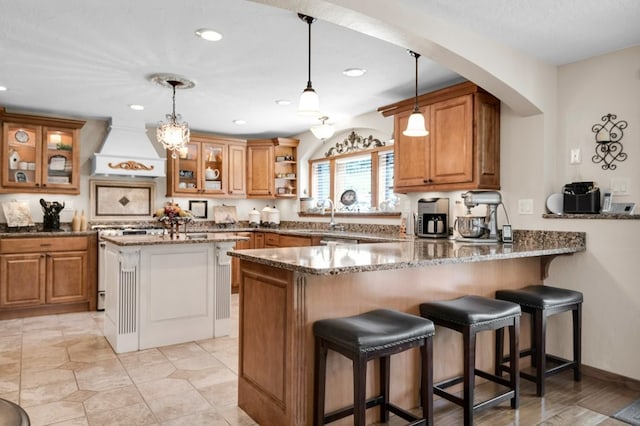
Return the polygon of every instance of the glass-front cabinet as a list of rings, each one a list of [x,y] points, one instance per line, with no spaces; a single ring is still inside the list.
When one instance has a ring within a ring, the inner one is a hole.
[[[190,143],[178,153],[178,157],[169,161],[168,166],[167,196],[192,195],[209,195],[240,196],[245,195],[244,184],[235,182],[235,169],[240,168],[244,172],[244,163],[236,165],[233,154],[240,150],[242,154],[240,158],[244,161],[245,142],[241,140],[214,137],[209,135],[191,134]],[[167,158],[171,158],[168,152]]]
[[[43,192],[79,194],[79,130],[84,125],[84,121],[60,119],[6,113],[0,109],[0,119],[2,119],[2,160],[5,164],[2,168],[2,192]]]

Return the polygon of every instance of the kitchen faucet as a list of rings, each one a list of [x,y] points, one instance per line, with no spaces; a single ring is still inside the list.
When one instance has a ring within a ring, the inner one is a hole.
[[[329,202],[330,208],[330,215],[329,230],[333,231],[335,230],[339,231],[343,231],[345,226],[336,224],[334,219],[335,213],[335,206],[333,201],[329,198],[327,198],[324,203]]]

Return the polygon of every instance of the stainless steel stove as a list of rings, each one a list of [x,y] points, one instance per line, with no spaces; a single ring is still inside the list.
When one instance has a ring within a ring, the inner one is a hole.
[[[104,311],[105,295],[105,286],[106,272],[104,268],[105,262],[104,256],[106,255],[106,244],[103,239],[104,236],[146,235],[163,235],[167,232],[164,228],[142,225],[144,226],[116,225],[94,225],[91,229],[98,231],[99,246],[98,263],[98,283],[97,306],[98,311]]]

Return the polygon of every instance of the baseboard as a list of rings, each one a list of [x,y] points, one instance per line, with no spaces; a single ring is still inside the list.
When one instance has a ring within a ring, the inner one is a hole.
[[[626,387],[634,391],[640,391],[640,380],[638,380],[627,377],[589,366],[583,364],[581,368],[582,374],[591,377],[616,384],[622,386]]]

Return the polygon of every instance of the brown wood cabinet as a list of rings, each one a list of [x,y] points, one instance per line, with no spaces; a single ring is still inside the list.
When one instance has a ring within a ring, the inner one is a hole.
[[[407,137],[402,134],[412,110],[413,99],[379,108],[385,116],[394,115],[395,137],[394,151],[395,161],[395,175],[394,190],[399,193],[430,191],[477,189],[499,189],[500,185],[499,135],[500,127],[500,101],[472,83],[463,83],[445,89],[420,96],[419,101],[420,109],[424,116],[429,135],[422,137]]]
[[[300,140],[288,138],[275,138],[271,139],[252,140],[247,142],[247,196],[251,198],[295,198],[297,194],[297,147]]]
[[[239,289],[240,281],[240,259],[233,257],[231,260],[232,264],[231,279],[231,287],[232,293],[238,293]],[[254,234],[250,232],[239,232],[234,235],[246,237],[249,237],[249,240],[241,240],[236,242],[234,249],[239,250],[256,248],[254,242]]]
[[[172,159],[171,152],[167,151],[167,196],[201,196],[242,197],[246,195],[246,182],[245,178],[246,162],[246,141],[238,139],[225,138],[204,134],[192,133],[186,148],[180,151],[178,158]]]
[[[0,192],[50,193],[79,194],[80,172],[80,147],[79,132],[85,121],[9,113],[0,107],[0,120],[2,124],[2,142],[0,152],[0,160],[3,165],[0,169],[2,171]]]
[[[0,240],[0,319],[96,309],[97,273],[97,236],[88,236],[13,238]]]

